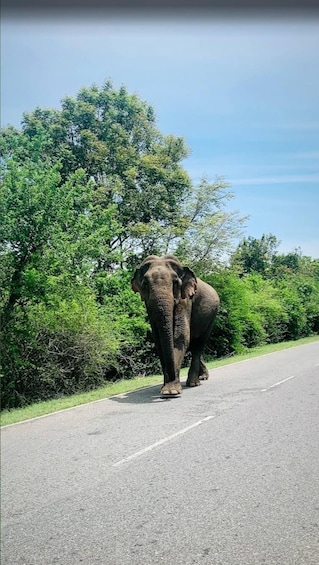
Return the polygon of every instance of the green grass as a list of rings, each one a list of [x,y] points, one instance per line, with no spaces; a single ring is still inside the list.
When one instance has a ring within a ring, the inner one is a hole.
[[[1,426],[17,423],[23,421],[73,407],[119,394],[136,390],[148,386],[162,384],[162,376],[160,375],[145,377],[140,377],[128,380],[121,380],[114,383],[108,383],[104,387],[88,392],[37,403],[21,408],[10,410],[4,410],[1,414]],[[237,355],[224,359],[217,360],[207,363],[208,368],[212,369],[262,355],[308,343],[314,342],[319,340],[319,335],[311,337],[305,338],[299,340],[267,345],[250,349],[247,353]],[[187,369],[184,369],[180,372],[182,377],[187,374]]]

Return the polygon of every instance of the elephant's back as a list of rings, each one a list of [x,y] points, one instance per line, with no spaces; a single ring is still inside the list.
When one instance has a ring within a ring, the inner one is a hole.
[[[220,299],[218,294],[214,287],[205,282],[198,278],[197,279],[197,290],[196,297],[201,302],[209,304],[212,308],[217,310],[220,304]]]

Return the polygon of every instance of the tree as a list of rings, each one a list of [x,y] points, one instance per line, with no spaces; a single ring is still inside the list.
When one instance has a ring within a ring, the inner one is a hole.
[[[117,254],[117,259],[127,260],[131,254],[142,253],[153,245],[154,237],[148,226],[165,227],[178,224],[180,205],[191,190],[191,180],[181,165],[181,160],[187,156],[188,151],[182,138],[173,136],[164,136],[156,129],[154,110],[135,95],[128,94],[125,87],[115,90],[109,80],[100,88],[95,85],[80,90],[75,99],[67,97],[62,100],[61,110],[43,110],[37,107],[33,112],[24,114],[21,132],[10,127],[3,131],[1,138],[1,154],[4,159],[13,154],[19,163],[28,158],[51,163],[60,162],[61,184],[79,168],[84,170],[87,181],[92,180],[97,193],[98,211],[113,205],[116,211],[115,217],[122,230],[105,243]],[[98,261],[101,269],[111,267],[102,255]]]
[[[308,277],[308,276],[313,277],[319,281],[319,259],[315,260],[310,257],[303,255],[300,248],[295,248],[292,252],[285,254],[278,254],[273,257],[271,273],[273,277],[282,278],[288,275],[297,274]]]
[[[202,178],[197,188],[186,198],[182,207],[182,213],[178,228],[173,227],[171,239],[168,243],[168,251],[175,253],[184,261],[188,261],[201,275],[211,273],[217,266],[226,261],[227,256],[232,248],[234,239],[241,235],[244,223],[248,217],[241,217],[237,211],[232,212],[225,210],[226,204],[234,196],[229,190],[229,184],[221,177],[217,177],[214,183],[209,183],[206,178]]]
[[[261,238],[257,239],[250,236],[248,238],[244,238],[231,257],[230,263],[232,268],[237,270],[242,275],[248,274],[254,272],[259,273],[264,276],[268,274],[278,247],[280,243],[275,236],[271,234],[267,235],[263,234]]]
[[[45,293],[45,288],[40,292],[40,280],[45,281],[44,271],[48,275],[67,271],[73,278],[80,277],[91,269],[91,265],[86,265],[79,258],[85,254],[79,249],[89,245],[85,240],[89,241],[91,228],[94,223],[89,214],[92,198],[92,190],[83,170],[79,169],[62,184],[58,163],[51,167],[45,162],[37,162],[27,158],[23,165],[12,159],[6,161],[1,179],[0,212],[2,220],[0,228],[0,253],[2,302],[2,325],[8,322],[15,305],[21,298],[25,301],[28,295],[33,301],[36,297],[31,281],[36,279],[39,293]]]
[[[112,206],[103,210],[103,220],[109,214],[108,227],[102,228],[96,219],[91,181],[87,182],[85,172],[79,169],[62,182],[58,164],[51,165],[34,157],[33,161],[27,157],[23,165],[12,158],[3,162],[0,190],[0,212],[2,221],[0,227],[1,326],[1,339],[2,407],[22,405],[26,400],[43,398],[61,392],[71,392],[101,383],[107,368],[114,362],[119,344],[118,333],[113,322],[110,308],[104,312],[98,307],[91,286],[92,270],[96,238],[112,226]]]
[[[81,89],[75,98],[67,96],[61,101],[61,110],[36,108],[33,112],[24,114],[21,132],[11,127],[3,130],[0,140],[1,154],[5,160],[13,153],[17,162],[22,163],[27,159],[54,164],[59,163],[61,185],[80,167],[84,172],[86,180],[91,180],[95,198],[92,206],[96,208],[95,216],[100,231],[106,223],[103,218],[106,209],[106,221],[111,205],[113,209],[112,216],[118,227],[114,230],[94,239],[104,243],[97,246],[94,270],[99,277],[120,265],[134,266],[142,257],[149,253],[174,252],[205,271],[210,271],[210,264],[218,262],[231,248],[233,239],[241,234],[241,228],[245,218],[241,218],[237,212],[228,212],[225,207],[232,195],[227,184],[220,176],[213,184],[204,179],[194,188],[189,176],[181,164],[189,152],[183,139],[172,135],[164,136],[157,130],[154,110],[134,94],[129,94],[123,86],[117,91],[109,80],[100,88],[96,85]]]

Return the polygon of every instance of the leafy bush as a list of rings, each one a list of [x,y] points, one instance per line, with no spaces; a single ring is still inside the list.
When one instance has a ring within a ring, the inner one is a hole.
[[[262,276],[255,273],[247,276],[243,280],[248,292],[250,308],[253,313],[257,316],[265,334],[264,337],[265,342],[274,343],[279,342],[283,340],[286,332],[286,327],[288,320],[288,313],[281,299],[280,292],[274,287],[270,281],[262,278]]]
[[[14,318],[2,333],[2,408],[20,406],[29,402],[91,389],[103,383],[106,375],[116,364],[116,354],[119,348],[119,339],[116,326],[108,312],[98,307],[92,295],[83,288],[80,294],[68,300],[55,296],[51,304],[40,303],[23,308],[16,308]]]
[[[220,296],[221,304],[210,338],[207,345],[207,352],[216,357],[221,357],[236,353],[242,352],[247,348],[264,342],[266,338],[266,334],[259,315],[251,307],[248,290],[243,279],[238,278],[235,274],[229,271],[207,277],[205,280],[215,288]]]
[[[286,310],[288,319],[285,332],[283,339],[297,339],[301,337],[306,336],[319,331],[319,283],[316,281],[307,277],[293,275],[284,277],[276,283],[281,296],[282,301]]]
[[[116,326],[118,331],[121,335],[121,340],[120,347],[117,354],[117,371],[116,376],[119,378],[131,378],[137,376],[157,373],[161,372],[160,362],[155,347],[151,334],[150,325],[147,316],[145,306],[141,300],[139,295],[133,292],[130,287],[131,274],[124,270],[118,270],[116,273],[105,278],[104,283],[104,303],[106,307],[114,308],[116,315]]]

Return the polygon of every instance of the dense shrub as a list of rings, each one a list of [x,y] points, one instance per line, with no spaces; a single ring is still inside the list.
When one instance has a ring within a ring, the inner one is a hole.
[[[225,271],[225,272],[208,277],[204,279],[216,289],[220,297],[221,305],[206,349],[207,353],[215,357],[221,357],[236,353],[242,352],[247,348],[264,342],[266,338],[266,333],[262,325],[260,317],[251,307],[248,289],[244,280],[239,278],[232,272]]]
[[[130,285],[131,273],[119,269],[116,273],[105,278],[104,283],[104,304],[106,308],[111,307],[115,312],[116,326],[117,330],[121,336],[121,341],[119,349],[117,353],[117,363],[116,378],[131,378],[137,376],[157,373],[161,371],[160,361],[156,352],[150,329],[150,325],[148,321],[145,306],[141,300],[139,295],[134,293],[131,289]]]
[[[29,402],[91,389],[103,383],[107,372],[111,371],[116,364],[116,354],[119,348],[119,339],[116,326],[111,316],[96,304],[94,297],[84,290],[81,294],[67,300],[55,297],[51,304],[40,303],[16,308],[14,317],[1,334],[2,352],[2,408],[20,406]]]
[[[210,338],[206,349],[206,353],[215,357],[227,356],[235,352],[239,353],[248,348],[266,343],[274,343],[291,339],[296,339],[319,332],[319,283],[313,278],[298,277],[294,274],[287,275],[282,279],[269,280],[256,273],[252,273],[243,277],[239,277],[232,272],[226,271],[210,276],[206,280],[215,287],[220,296],[221,306]]]
[[[263,279],[261,275],[255,274],[251,274],[244,278],[243,280],[248,292],[248,298],[250,309],[258,319],[264,333],[264,341],[268,343],[274,343],[282,341],[286,333],[286,327],[288,322],[289,316],[280,295],[278,289],[274,287],[270,281]],[[257,345],[261,343],[261,342],[255,344]]]
[[[304,336],[310,335],[319,331],[319,285],[317,281],[306,277],[295,276],[288,276],[276,282],[277,289],[280,294],[282,302],[286,310],[288,320],[287,321],[285,332],[283,336],[283,340],[292,339],[297,339]]]
[[[81,285],[76,285],[63,277],[49,277],[46,281],[46,292],[45,301],[31,301],[24,305],[16,306],[13,317],[3,330],[1,335],[2,383],[1,395],[3,408],[20,406],[31,402],[91,389],[111,380],[161,372],[159,359],[154,346],[144,305],[139,297],[130,288],[130,273],[118,270],[115,274],[105,276],[103,286],[103,305],[98,304],[92,291]]]

